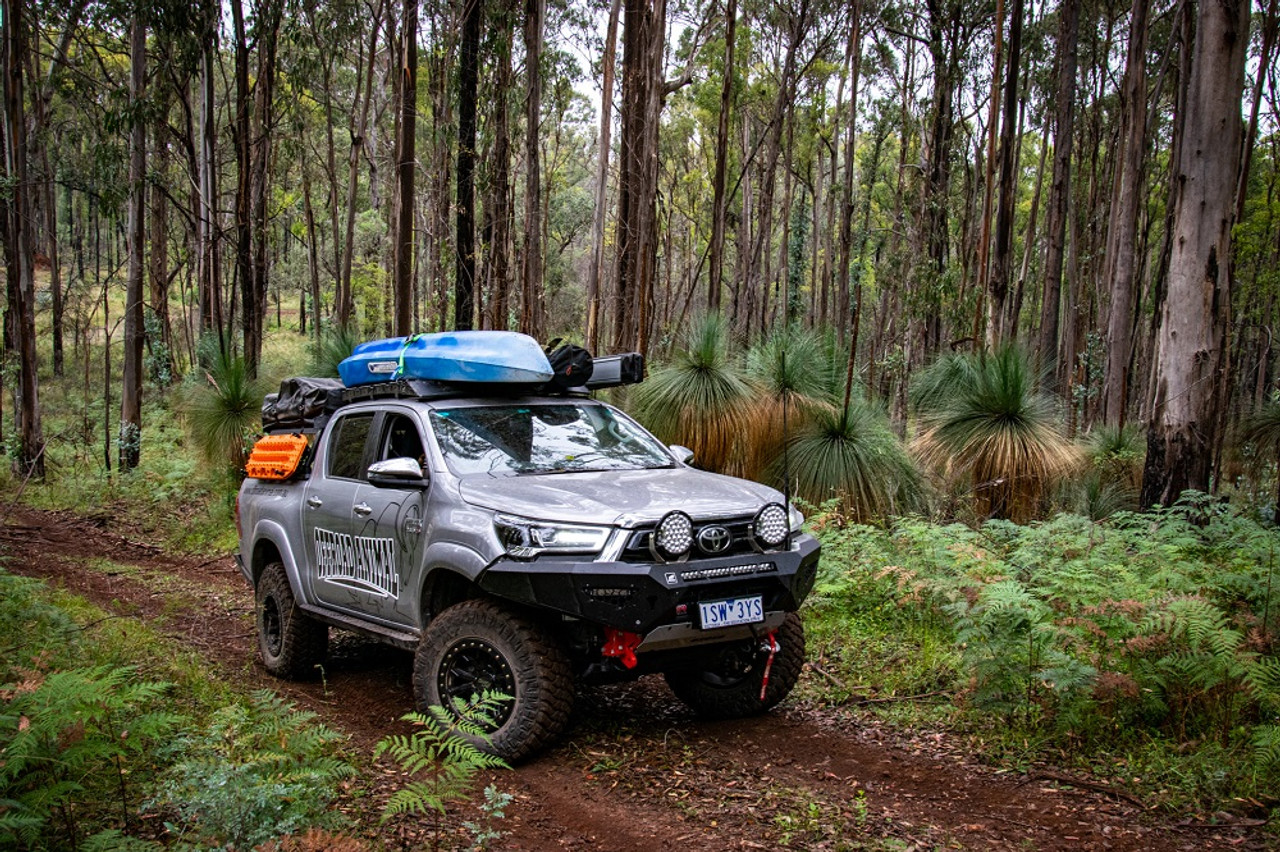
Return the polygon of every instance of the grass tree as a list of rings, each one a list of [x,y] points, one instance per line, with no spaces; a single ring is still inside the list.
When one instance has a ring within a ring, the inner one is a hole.
[[[1240,429],[1239,438],[1241,442],[1255,445],[1260,454],[1269,452],[1271,460],[1277,460],[1276,500],[1274,515],[1276,522],[1280,524],[1280,402],[1271,401],[1263,405],[1243,422]]]
[[[742,430],[742,467],[746,475],[759,479],[773,475],[777,484],[781,484],[782,478],[775,462],[781,454],[788,433],[795,434],[823,411],[831,408],[830,400],[837,370],[826,343],[819,334],[796,327],[777,331],[750,349],[746,355],[746,376],[759,392],[752,410],[752,422]]]
[[[790,439],[786,464],[797,496],[816,504],[835,499],[843,512],[859,522],[922,510],[923,506],[921,477],[888,421],[887,415],[873,404],[855,397],[847,407],[828,406],[812,410]],[[782,459],[777,458],[772,468],[780,481]]]
[[[209,366],[183,394],[181,406],[193,438],[206,460],[215,465],[223,466],[228,473],[238,470],[245,463],[251,437],[260,420],[263,397],[270,388],[269,380],[251,377],[245,358],[215,346],[207,354]]]
[[[911,449],[925,465],[939,473],[953,488],[965,488],[972,496],[976,513],[981,518],[1004,518],[1025,523],[1041,510],[1048,486],[1077,467],[1080,454],[1063,431],[1053,399],[1038,387],[1025,354],[1008,344],[992,353],[958,354],[945,357],[926,370],[913,397],[920,424]]]
[[[714,313],[695,322],[669,364],[655,371],[635,389],[632,408],[637,417],[662,441],[689,446],[701,468],[738,475],[744,473],[740,443],[746,423],[753,421],[753,410],[758,404],[758,393],[748,381],[739,362],[732,354],[726,320]]]

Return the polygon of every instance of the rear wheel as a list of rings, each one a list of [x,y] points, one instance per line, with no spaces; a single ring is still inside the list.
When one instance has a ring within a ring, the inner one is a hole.
[[[455,701],[466,702],[489,691],[508,696],[492,715],[488,738],[468,737],[477,748],[514,762],[547,745],[565,728],[573,702],[573,683],[569,664],[563,649],[538,625],[489,600],[468,600],[449,608],[430,621],[416,653],[414,668],[415,698],[420,711],[436,705],[456,713]]]
[[[805,637],[802,623],[796,613],[788,613],[775,638],[779,646],[770,666],[768,640],[751,640],[729,644],[712,652],[705,665],[700,669],[672,671],[665,674],[666,681],[680,700],[701,715],[711,718],[733,718],[754,715],[772,708],[787,696],[798,681],[805,660]],[[766,669],[768,669],[768,683],[762,699],[761,693]]]
[[[266,669],[274,676],[291,679],[301,679],[316,675],[318,667],[324,663],[328,647],[328,626],[309,618],[296,604],[284,567],[281,563],[272,563],[263,570],[256,587],[256,623],[260,650]]]

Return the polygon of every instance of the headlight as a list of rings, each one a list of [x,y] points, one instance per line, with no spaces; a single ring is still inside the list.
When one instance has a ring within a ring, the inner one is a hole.
[[[668,513],[659,521],[652,534],[653,550],[664,560],[679,559],[688,553],[693,543],[693,525],[691,517],[682,511],[673,511]]]
[[[495,530],[501,543],[509,555],[519,558],[531,558],[544,553],[597,553],[603,548],[610,534],[609,528],[549,523],[500,514],[494,517]]]
[[[763,507],[757,514],[752,526],[753,535],[757,542],[768,547],[777,547],[784,543],[790,530],[788,511],[782,505],[775,503],[770,503]]]

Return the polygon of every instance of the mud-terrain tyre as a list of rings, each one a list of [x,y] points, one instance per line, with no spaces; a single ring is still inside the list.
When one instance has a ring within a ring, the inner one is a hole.
[[[732,644],[714,653],[711,663],[700,670],[678,670],[665,673],[665,680],[680,700],[703,717],[717,719],[737,718],[759,714],[772,708],[788,695],[797,682],[805,661],[805,637],[802,623],[796,613],[789,613],[775,635],[780,647],[769,670],[769,682],[762,701],[761,688],[769,654],[760,641],[754,639]]]
[[[454,699],[468,700],[488,690],[512,696],[498,713],[497,726],[487,733],[488,739],[468,737],[476,747],[513,763],[546,746],[566,727],[574,699],[574,683],[565,650],[541,627],[493,601],[472,599],[450,607],[429,622],[414,658],[414,694],[420,712],[432,706],[452,708]]]
[[[297,605],[283,565],[278,562],[265,567],[258,581],[255,592],[255,615],[259,648],[267,671],[277,677],[299,680],[316,676],[327,655],[328,647],[328,627],[306,615]]]

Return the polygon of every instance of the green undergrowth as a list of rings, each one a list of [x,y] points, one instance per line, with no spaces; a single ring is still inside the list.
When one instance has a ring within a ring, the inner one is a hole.
[[[1069,514],[1026,526],[993,521],[978,529],[906,519],[887,529],[843,524],[830,515],[814,516],[825,549],[819,579],[809,606],[810,656],[818,677],[809,679],[807,701],[852,707],[910,726],[947,725],[997,760],[1021,767],[1043,760],[1083,769],[1170,807],[1242,810],[1264,815],[1280,802],[1280,532],[1231,512],[1204,495],[1189,495],[1174,508],[1116,515],[1102,523]]]
[[[339,817],[329,807],[352,767],[339,756],[340,735],[266,691],[244,695],[210,673],[199,655],[163,638],[136,619],[109,615],[75,597],[48,589],[43,583],[0,571],[0,848],[24,850],[149,850],[246,849],[299,828],[333,826]]]

